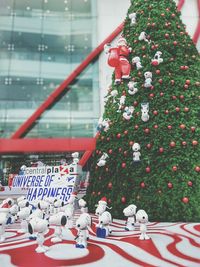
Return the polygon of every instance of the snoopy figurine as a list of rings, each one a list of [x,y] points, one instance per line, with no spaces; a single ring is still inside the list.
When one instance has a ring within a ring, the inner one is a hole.
[[[63,241],[62,240],[62,227],[66,225],[67,221],[67,218],[64,212],[60,212],[58,213],[53,215],[49,217],[49,223],[50,225],[54,225],[55,226],[55,230],[54,235],[51,239],[51,242],[55,243]]]
[[[148,42],[149,45],[151,43],[151,39],[149,42],[148,38],[148,34],[147,36],[146,32],[141,32],[138,38],[141,42],[142,41],[145,40],[143,41]]]
[[[146,234],[147,230],[146,224],[148,223],[148,217],[147,213],[143,210],[138,210],[136,214],[136,220],[140,225],[140,230],[141,234],[139,238],[141,240],[147,240],[151,238]]]
[[[8,217],[7,218],[8,214],[8,210],[7,212],[6,208],[4,212],[1,208],[0,217],[0,243],[5,241],[6,237],[5,236],[5,227]]]
[[[153,85],[151,84],[152,82],[152,73],[148,71],[144,73],[145,81],[144,86],[145,88],[149,88]]]
[[[106,162],[106,159],[109,158],[108,154],[104,152],[100,159],[98,160],[97,165],[98,166],[100,167],[105,166]]]
[[[72,164],[76,164],[74,165],[78,164],[79,160],[79,152],[75,152],[71,154],[73,160]]]
[[[117,112],[121,112],[122,107],[125,105],[126,96],[122,95],[119,100],[118,106],[119,105]]]
[[[77,234],[76,239],[75,237],[76,243],[76,248],[87,248],[87,242],[89,238],[89,234],[88,227],[91,227],[92,222],[91,219],[90,215],[87,213],[82,213],[78,219],[77,219],[76,223],[76,227],[78,231]]]
[[[31,219],[28,225],[28,230],[31,235],[35,233],[37,236],[37,241],[38,247],[34,250],[38,253],[42,253],[46,252],[49,248],[49,247],[43,245],[45,240],[44,241],[44,236],[48,231],[48,224],[47,220],[36,217],[32,218],[34,219]]]
[[[129,15],[129,19],[131,20],[131,24],[130,25],[132,26],[136,24],[136,13],[135,12],[130,14]]]
[[[154,58],[151,62],[151,65],[156,66],[163,62],[163,58],[161,58],[162,52],[161,51],[157,51],[155,55],[154,54]]]
[[[87,202],[82,198],[80,199],[79,199],[78,203],[82,214],[83,213],[87,213],[88,212],[88,208],[86,206]]]
[[[135,87],[137,84],[137,82],[129,81],[128,86],[128,91],[129,95],[133,95],[137,93],[138,91],[139,90]]]
[[[132,60],[132,64],[134,65],[135,63],[137,70],[140,70],[143,66],[141,64],[140,57],[134,57]]]
[[[106,211],[105,211],[99,216],[99,220],[100,224],[98,229],[97,227],[96,235],[97,233],[97,237],[105,238],[110,235],[112,231],[111,230],[109,226],[112,221],[112,217],[110,212]]]
[[[148,115],[149,109],[149,103],[147,102],[145,103],[141,103],[141,111],[142,113],[141,118],[143,122],[147,122],[149,119],[149,113]]]
[[[133,153],[133,162],[136,163],[140,162],[140,155],[141,157],[140,149],[140,145],[138,143],[134,143],[132,147]]]
[[[125,230],[127,231],[131,231],[135,229],[134,224],[135,226],[136,220],[136,214],[135,216],[136,212],[137,206],[136,206],[133,204],[130,205],[123,210],[124,216],[128,217],[126,223],[126,225]]]
[[[113,103],[116,103],[116,100],[115,99],[118,94],[118,91],[116,89],[111,91],[109,97],[108,95],[107,100],[112,97],[113,99]]]
[[[109,129],[110,125],[109,124],[110,120],[108,118],[104,119],[101,117],[100,116],[98,123],[97,130],[100,132],[105,131],[103,132],[107,132]]]
[[[125,107],[123,115],[123,118],[126,120],[130,120],[132,117],[132,115],[134,111],[134,107],[132,106],[128,106],[130,107]]]

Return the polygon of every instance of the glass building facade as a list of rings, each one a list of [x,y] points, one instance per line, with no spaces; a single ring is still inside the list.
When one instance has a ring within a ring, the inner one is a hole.
[[[96,30],[96,0],[1,0],[0,3],[0,138],[9,138],[19,127],[22,123],[28,119],[54,90],[60,85],[97,45]],[[99,116],[100,108],[99,97],[98,66],[98,62],[93,62],[77,77],[73,83],[69,85],[70,90],[59,99],[53,106],[43,113],[39,120],[35,123],[33,128],[24,137],[43,138],[66,137],[93,137],[96,130],[96,123]]]

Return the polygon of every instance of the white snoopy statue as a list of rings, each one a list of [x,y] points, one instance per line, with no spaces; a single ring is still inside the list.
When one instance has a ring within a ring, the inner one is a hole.
[[[142,240],[147,240],[151,238],[146,234],[147,230],[147,226],[146,225],[148,222],[148,217],[147,213],[143,210],[138,210],[136,214],[136,220],[138,224],[139,222],[140,226],[140,234],[141,232],[139,239]]]
[[[79,218],[78,218],[76,222],[76,226],[77,230],[78,230],[77,235],[75,239],[76,243],[76,248],[87,248],[87,242],[89,239],[89,234],[88,227],[91,227],[92,221],[90,215],[87,213],[82,213]]]
[[[127,231],[131,231],[135,229],[136,217],[136,212],[137,206],[136,206],[133,204],[130,205],[123,210],[124,216],[128,217],[126,223],[125,230]]]

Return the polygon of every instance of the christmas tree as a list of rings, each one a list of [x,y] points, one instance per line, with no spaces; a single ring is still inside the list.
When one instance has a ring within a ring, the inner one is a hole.
[[[108,204],[112,207],[111,213],[116,218],[123,218],[123,209],[130,204],[134,204],[140,209],[144,209],[148,213],[150,220],[159,221],[200,221],[200,151],[199,140],[200,132],[199,85],[199,73],[200,69],[199,56],[197,50],[180,18],[180,14],[173,0],[132,0],[126,17],[123,31],[116,47],[108,46],[104,48],[108,54],[108,65],[115,67],[111,85],[107,93],[104,113],[98,127],[99,133],[96,149],[93,153],[90,176],[90,182],[87,191],[87,200],[90,211],[94,211],[95,205],[103,196],[107,197]]]

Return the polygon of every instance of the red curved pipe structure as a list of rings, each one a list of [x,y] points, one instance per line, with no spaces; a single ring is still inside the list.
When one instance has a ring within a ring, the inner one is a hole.
[[[23,137],[28,130],[35,122],[44,112],[46,110],[54,103],[56,102],[59,96],[61,96],[64,91],[68,91],[69,89],[68,87],[83,70],[101,53],[104,48],[105,44],[110,42],[122,31],[124,23],[121,23],[101,44],[91,52],[81,64],[70,74],[68,78],[61,83],[58,88],[53,91],[47,98],[31,116],[25,121],[11,137],[12,139],[19,138]]]

